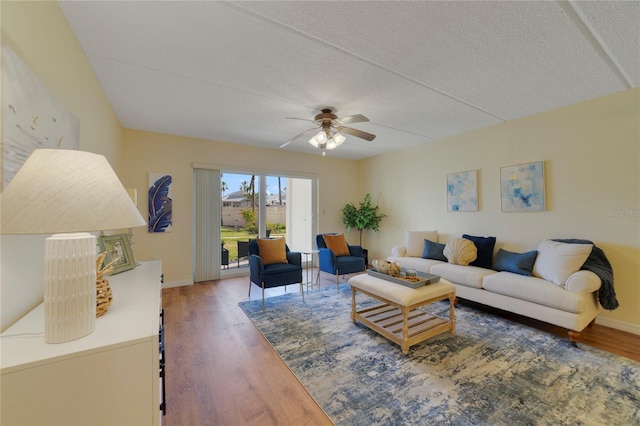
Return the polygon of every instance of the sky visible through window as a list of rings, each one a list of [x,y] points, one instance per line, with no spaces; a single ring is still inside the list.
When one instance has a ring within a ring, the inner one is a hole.
[[[223,196],[233,192],[240,191],[242,182],[245,181],[249,184],[251,180],[251,175],[239,174],[224,172],[222,175],[221,181],[226,183],[228,189],[223,192]],[[278,194],[278,179],[274,176],[267,176],[267,194]],[[286,185],[286,177],[281,177],[281,186],[284,191]],[[256,181],[256,192],[260,189]]]

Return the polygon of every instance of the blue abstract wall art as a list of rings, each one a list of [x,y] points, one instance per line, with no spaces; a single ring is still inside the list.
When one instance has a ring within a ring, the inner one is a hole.
[[[148,207],[149,211],[148,230],[151,233],[161,233],[170,232],[172,227],[172,196],[171,191],[172,175],[163,173],[149,173]]]
[[[544,162],[537,162],[504,167],[501,168],[501,203],[503,212],[534,212],[545,211],[545,193]]]
[[[447,174],[447,207],[448,211],[478,211],[478,174],[477,170],[467,171]]]

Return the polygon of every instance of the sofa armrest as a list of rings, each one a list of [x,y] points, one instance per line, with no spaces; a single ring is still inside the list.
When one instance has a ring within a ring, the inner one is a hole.
[[[363,249],[362,246],[356,245],[348,245],[349,251],[351,256],[360,257],[364,257]]]
[[[391,247],[393,248],[391,250],[393,258],[394,257],[405,257],[406,253],[406,246],[402,245],[400,246]]]
[[[290,251],[286,253],[288,263],[298,265],[296,266],[300,266],[302,265],[301,258],[301,253],[299,252],[294,252]]]
[[[568,277],[565,283],[565,290],[577,293],[588,293],[596,291],[601,287],[601,279],[593,272],[585,270],[581,270],[574,273]]]
[[[318,257],[320,262],[323,263],[327,262],[332,265],[335,263],[335,256],[332,250],[331,250],[327,248],[319,248],[319,253]]]
[[[264,265],[262,260],[260,256],[253,254],[252,253],[249,257],[250,276],[250,280],[256,284],[260,286],[260,277],[264,270]]]

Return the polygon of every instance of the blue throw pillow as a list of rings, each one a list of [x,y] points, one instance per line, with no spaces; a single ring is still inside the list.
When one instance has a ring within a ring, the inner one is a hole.
[[[435,242],[425,239],[424,244],[423,258],[428,259],[440,260],[446,262],[449,260],[444,256],[443,251],[446,246],[446,244],[439,243]]]
[[[470,265],[490,269],[492,268],[492,263],[494,247],[496,242],[496,237],[484,237],[472,236],[465,234],[461,237],[469,240],[473,242],[477,249],[477,256],[476,260],[470,263]]]
[[[516,253],[500,249],[499,249],[495,260],[494,269],[498,271],[505,271],[527,276],[532,276],[532,269],[536,259],[538,252],[534,251],[523,253]]]

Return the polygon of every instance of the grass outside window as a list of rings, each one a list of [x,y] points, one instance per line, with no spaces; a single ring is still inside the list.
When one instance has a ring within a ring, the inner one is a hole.
[[[237,241],[247,241],[258,237],[259,236],[255,233],[248,232],[243,229],[234,229],[230,227],[221,227],[221,240],[224,246],[229,252],[229,261],[236,261],[238,257],[237,248]],[[286,234],[285,229],[279,229],[277,234],[272,231],[271,237],[284,237]]]

